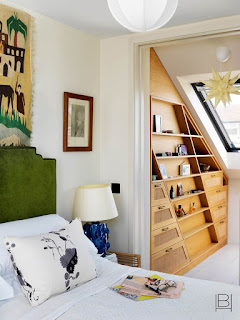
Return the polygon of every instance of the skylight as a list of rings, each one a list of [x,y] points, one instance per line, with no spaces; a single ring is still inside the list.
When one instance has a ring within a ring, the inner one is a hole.
[[[237,152],[240,148],[240,96],[236,95],[231,95],[232,103],[225,107],[221,102],[215,110],[214,108],[214,99],[209,101],[205,102],[206,96],[207,98],[206,91],[206,86],[202,83],[194,83],[192,85],[194,89],[205,109],[208,115],[220,137],[225,147],[228,152]],[[236,82],[235,86],[240,86],[240,83]]]

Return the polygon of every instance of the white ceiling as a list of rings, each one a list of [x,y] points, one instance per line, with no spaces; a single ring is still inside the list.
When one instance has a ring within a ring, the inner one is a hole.
[[[12,2],[62,22],[73,27],[101,38],[104,38],[128,34],[129,31],[120,26],[113,18],[108,8],[107,0],[10,0]],[[174,16],[167,26],[173,26],[195,22],[240,14],[240,0],[179,0],[178,8]]]

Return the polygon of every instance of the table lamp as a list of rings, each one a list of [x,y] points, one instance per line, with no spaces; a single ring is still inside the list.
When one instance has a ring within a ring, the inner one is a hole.
[[[108,242],[109,234],[109,230],[106,223],[100,223],[100,221],[104,221],[112,219],[118,216],[118,212],[116,206],[111,189],[109,185],[86,185],[84,186],[80,186],[76,189],[73,212],[73,218],[79,217],[83,222],[92,222],[90,223],[86,223],[83,227],[84,231],[87,236],[94,244],[98,250],[98,253],[105,256],[107,251],[110,247],[110,243]]]

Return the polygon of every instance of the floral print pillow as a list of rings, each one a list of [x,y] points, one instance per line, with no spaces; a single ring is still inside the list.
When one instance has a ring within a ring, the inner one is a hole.
[[[42,303],[54,294],[58,294],[71,289],[82,283],[90,280],[96,277],[96,273],[94,261],[89,253],[83,231],[81,221],[75,218],[68,226],[61,230],[35,236],[22,238],[18,237],[5,237],[4,240],[5,245],[10,255],[14,270],[24,293],[32,306],[36,306]]]

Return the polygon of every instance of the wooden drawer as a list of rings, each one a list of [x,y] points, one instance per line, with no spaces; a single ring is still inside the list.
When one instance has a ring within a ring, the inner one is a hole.
[[[217,206],[227,201],[228,199],[228,188],[227,186],[223,186],[213,191],[209,191],[206,193],[208,201],[209,207],[212,207]]]
[[[206,191],[210,191],[218,188],[222,186],[223,186],[223,172],[217,172],[215,173],[203,174],[202,177],[204,188]]]
[[[151,198],[152,200],[151,205],[154,206],[160,205],[165,203],[169,202],[169,199],[167,191],[163,182],[154,182],[156,183],[152,183]]]
[[[180,230],[177,223],[173,223],[173,224],[163,227],[152,232],[151,239],[151,253],[154,254],[182,240],[182,238]]]
[[[220,221],[215,224],[214,225],[216,230],[218,241],[219,242],[221,242],[227,239],[228,231],[228,219],[224,219]]]
[[[228,212],[228,205],[227,203],[223,203],[223,204],[216,206],[210,209],[211,210],[211,214],[214,222],[216,222],[223,219],[227,218]]]
[[[186,264],[189,262],[189,258],[187,250],[185,245],[183,241],[182,240],[181,242],[169,247],[154,255],[152,255],[151,260],[151,269],[154,270],[167,273],[173,273],[180,269]]]
[[[151,212],[151,226],[152,230],[155,230],[167,225],[171,224],[175,222],[176,222],[176,215],[170,203],[166,203],[168,204],[159,205],[161,206],[152,207]]]

